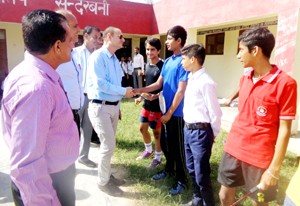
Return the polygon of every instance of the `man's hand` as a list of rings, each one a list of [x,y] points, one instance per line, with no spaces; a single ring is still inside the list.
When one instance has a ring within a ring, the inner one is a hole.
[[[270,170],[266,170],[263,174],[260,181],[261,187],[260,189],[265,190],[267,190],[269,187],[274,186],[277,184],[278,178],[278,174],[273,174]]]
[[[137,89],[133,89],[133,91],[132,91],[134,95],[137,95],[142,93],[141,89],[135,88]]]
[[[126,91],[125,96],[127,98],[132,98],[134,96],[133,89],[132,87],[126,87]]]
[[[165,124],[170,120],[172,115],[168,114],[168,112],[161,117],[161,121],[164,125]]]
[[[143,100],[141,99],[143,98],[139,97],[135,99],[135,104],[137,105]]]

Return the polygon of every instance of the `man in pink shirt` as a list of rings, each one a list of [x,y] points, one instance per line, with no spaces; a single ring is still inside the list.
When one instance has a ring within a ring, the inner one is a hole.
[[[4,91],[2,105],[2,111],[4,138],[10,150],[10,162],[13,197],[16,205],[31,205],[29,206],[53,205],[57,206],[62,205],[75,205],[75,193],[74,189],[75,169],[74,163],[78,156],[79,148],[79,134],[59,76],[55,70],[62,63],[70,61],[71,50],[74,46],[74,42],[71,36],[67,20],[60,14],[46,10],[34,10],[23,17],[22,26],[25,48],[25,59],[11,71],[4,83]]]

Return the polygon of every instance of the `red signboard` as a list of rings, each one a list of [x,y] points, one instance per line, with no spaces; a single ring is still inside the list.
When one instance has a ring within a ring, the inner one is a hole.
[[[20,23],[23,15],[32,10],[41,9],[56,10],[60,8],[66,9],[72,11],[77,18],[81,29],[87,25],[94,25],[98,27],[102,30],[109,26],[114,26],[120,28],[124,33],[135,34],[144,34],[148,35],[155,34],[158,32],[154,17],[152,5],[135,3],[118,0],[0,0],[0,22],[15,22]]]

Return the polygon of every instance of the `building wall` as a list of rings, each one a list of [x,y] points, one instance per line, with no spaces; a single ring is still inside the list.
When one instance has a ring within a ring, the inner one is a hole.
[[[21,24],[0,22],[0,28],[6,30],[7,51],[8,64],[8,68],[9,72],[12,69],[19,63],[23,60],[24,43],[23,42]]]

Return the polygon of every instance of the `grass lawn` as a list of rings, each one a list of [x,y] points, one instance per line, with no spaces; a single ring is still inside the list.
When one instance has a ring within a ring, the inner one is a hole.
[[[169,196],[168,191],[174,182],[170,177],[164,180],[155,181],[151,180],[152,175],[163,169],[164,164],[149,172],[146,168],[151,161],[151,159],[136,161],[136,157],[143,151],[144,147],[142,137],[139,131],[139,116],[141,108],[141,105],[135,106],[133,99],[127,99],[122,101],[121,107],[122,113],[122,119],[119,123],[117,131],[117,145],[113,159],[113,164],[116,165],[126,171],[126,178],[130,183],[130,187],[137,203],[136,205],[151,206],[175,206],[189,201],[192,197],[192,189],[191,184],[189,187],[183,194],[175,196]],[[276,202],[270,205],[282,205],[285,195],[285,191],[289,181],[296,170],[297,165],[296,157],[291,154],[287,154],[281,169],[279,184],[279,193]],[[218,136],[214,145],[211,158],[212,175],[211,176],[213,183],[217,205],[219,205],[218,194],[220,186],[217,180],[217,172],[223,149],[223,142],[227,136],[226,132],[222,131]],[[251,205],[249,200],[245,200],[241,205]],[[239,197],[243,195],[244,191],[240,190],[237,195]]]

